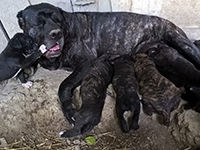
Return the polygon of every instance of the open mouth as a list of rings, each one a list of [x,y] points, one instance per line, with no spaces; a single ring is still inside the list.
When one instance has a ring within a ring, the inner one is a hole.
[[[46,57],[58,57],[61,53],[60,47],[58,42],[57,41],[56,45],[55,45],[48,50],[45,54]]]

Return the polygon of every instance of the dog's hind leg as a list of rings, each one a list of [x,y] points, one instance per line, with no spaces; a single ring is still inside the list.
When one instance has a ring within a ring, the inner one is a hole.
[[[144,100],[142,100],[142,104],[144,113],[150,116],[152,116],[154,111],[154,109],[149,102],[147,102]]]
[[[136,106],[135,104],[136,107],[134,111],[134,113],[132,119],[131,125],[130,128],[136,130],[139,128],[138,121],[139,121],[140,109],[140,102],[136,102]]]
[[[161,114],[163,117],[163,123],[165,126],[169,126],[170,124],[170,112],[162,111]]]
[[[127,120],[125,120],[123,115],[125,111],[120,108],[123,106],[120,106],[116,105],[116,110],[117,118],[118,118],[121,130],[125,133],[129,132],[129,127],[126,121]]]

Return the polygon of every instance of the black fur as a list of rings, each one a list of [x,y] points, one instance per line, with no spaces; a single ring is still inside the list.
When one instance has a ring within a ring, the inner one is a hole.
[[[185,93],[182,94],[182,98],[188,102],[184,107],[186,109],[192,109],[200,113],[200,87],[188,86],[186,87],[185,88]]]
[[[121,58],[117,58],[114,62],[114,76],[112,82],[113,87],[115,92],[116,92],[116,109],[117,117],[118,117],[121,129],[124,132],[128,132],[132,129],[137,130],[139,127],[138,123],[140,111],[140,101],[137,92],[137,81],[135,77],[134,64],[130,56],[122,56]],[[125,120],[123,115],[125,111],[130,111],[134,114],[133,115],[131,119],[130,127],[129,128],[129,123]]]
[[[93,127],[97,125],[100,122],[102,110],[104,105],[104,101],[106,97],[106,90],[111,81],[113,72],[113,67],[110,63],[107,57],[108,56],[102,56],[96,61],[94,63],[92,67],[89,71],[87,75],[84,77],[81,85],[80,94],[82,101],[82,106],[79,111],[75,114],[75,125],[73,129],[64,132],[61,136],[64,137],[72,137],[86,133],[93,129]]]
[[[151,57],[160,73],[166,77],[171,81],[177,86],[179,87],[189,85],[193,85],[200,86],[200,71],[196,69],[194,65],[185,58],[174,49],[170,47],[163,43],[158,43],[154,44],[151,44],[153,45],[145,48],[149,48],[147,51],[148,56]]]
[[[0,77],[0,81],[3,81],[8,79],[12,77],[19,71],[20,71],[18,75],[17,76],[23,84],[27,82],[24,76],[23,68],[24,69],[25,69],[33,64],[43,53],[39,50],[38,49],[34,42],[33,38],[32,38],[27,34],[21,33],[17,33],[11,39],[6,47],[2,52],[0,55],[0,71],[1,69]],[[22,69],[22,71],[19,70]]]
[[[61,68],[73,71],[71,75],[63,81],[59,88],[58,92],[62,107],[65,113],[69,110],[70,114],[65,114],[69,122],[73,116],[71,104],[71,100],[73,89],[80,84],[85,72],[87,69],[87,65],[83,65],[83,63],[88,61],[92,62],[93,61],[103,54],[120,55],[135,53],[140,51],[140,47],[149,42],[158,41],[156,42],[162,41],[166,44],[173,46],[176,50],[193,63],[196,67],[200,68],[200,53],[198,48],[189,40],[181,29],[169,21],[158,17],[125,12],[82,12],[68,13],[55,6],[45,3],[35,5],[31,5],[19,12],[17,16],[19,24],[25,33],[27,33],[33,37],[39,45],[44,43],[48,49],[54,48],[46,53],[44,57],[40,58],[39,62],[44,68],[51,69],[57,69]]]

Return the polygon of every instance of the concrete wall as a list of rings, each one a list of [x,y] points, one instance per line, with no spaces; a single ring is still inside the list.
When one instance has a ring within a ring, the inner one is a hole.
[[[10,37],[11,37],[17,32],[21,31],[18,26],[17,21],[16,14],[17,16],[18,11],[23,9],[30,4],[34,4],[42,2],[47,2],[53,4],[62,8],[63,10],[71,12],[76,11],[126,11],[139,13],[152,15],[156,15],[170,20],[183,29],[191,40],[200,39],[200,0],[184,0],[184,2],[180,0],[170,0],[166,1],[162,0],[22,0],[18,1],[12,0],[0,0],[0,18],[5,26],[7,30]],[[5,47],[7,43],[6,39],[1,30],[0,31],[0,42],[1,50]]]

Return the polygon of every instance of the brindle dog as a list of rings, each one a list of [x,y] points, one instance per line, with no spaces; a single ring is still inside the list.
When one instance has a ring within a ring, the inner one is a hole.
[[[171,82],[166,78],[160,74],[156,68],[154,63],[146,54],[142,53],[137,53],[139,54],[133,55],[135,63],[134,64],[136,75],[138,81],[139,87],[139,92],[142,96],[142,101],[144,112],[148,114],[148,115],[152,115],[154,113],[152,112],[157,112],[163,116],[164,125],[169,125],[170,123],[170,115],[171,111],[172,111],[178,107],[180,100],[181,90],[178,88]]]
[[[60,69],[60,68],[73,71],[73,73],[63,81],[59,88],[58,94],[60,99],[64,114],[67,119],[70,123],[74,122],[73,118],[74,114],[72,113],[71,101],[73,90],[80,84],[82,79],[85,75],[88,65],[84,65],[88,60],[93,61],[103,54],[109,54],[113,55],[117,54],[122,55],[135,53],[139,51],[143,45],[149,42],[158,42],[162,41],[166,44],[171,46],[175,49],[190,61],[197,67],[200,68],[200,51],[186,36],[182,30],[171,22],[165,19],[158,17],[125,12],[76,12],[72,13],[66,12],[55,6],[45,3],[40,3],[42,4],[31,5],[19,12],[17,16],[21,29],[26,33],[33,37],[39,45],[44,43],[49,51],[41,58],[39,62],[44,68],[51,69]]]
[[[105,98],[106,98],[106,92],[107,88],[111,81],[113,73],[113,66],[111,65],[111,61],[108,60],[108,56],[101,56],[92,66],[88,73],[83,79],[80,90],[80,94],[82,101],[82,105],[80,109],[75,115],[75,125],[73,129],[59,133],[63,137],[72,137],[86,133],[93,129],[93,127],[97,125],[100,121]]]

